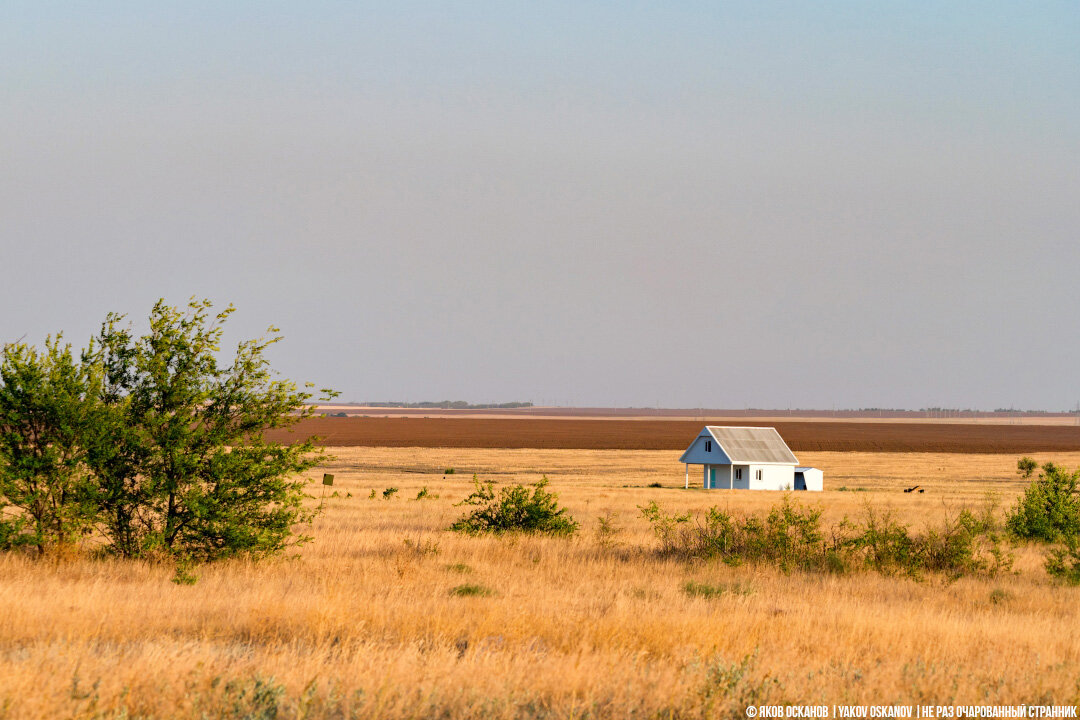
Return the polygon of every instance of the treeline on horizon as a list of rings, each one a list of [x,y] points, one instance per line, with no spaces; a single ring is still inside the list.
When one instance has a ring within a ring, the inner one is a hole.
[[[360,404],[367,407],[388,408],[442,409],[509,409],[533,407],[533,402],[518,402],[475,404],[460,400],[456,401],[445,400],[436,402],[428,401],[414,403],[402,402],[365,402]]]
[[[1005,408],[996,408],[989,410],[975,408],[935,407],[918,408],[870,407],[822,409],[818,408],[776,408],[750,407],[741,409],[729,408],[707,408],[711,411],[738,413],[804,413],[828,415],[843,413],[887,413],[901,415],[936,415],[941,414],[964,415],[990,415],[1001,414],[1024,415],[1080,415],[1080,408],[1060,410]],[[444,400],[440,401],[406,402],[400,401],[368,401],[348,404],[360,407],[416,409],[454,409],[465,410],[535,408],[533,402],[473,403],[462,400]],[[631,406],[620,407],[582,406],[558,406],[570,409],[595,409],[663,411],[686,410],[700,411],[707,409],[701,406],[694,408],[675,408],[652,406]]]

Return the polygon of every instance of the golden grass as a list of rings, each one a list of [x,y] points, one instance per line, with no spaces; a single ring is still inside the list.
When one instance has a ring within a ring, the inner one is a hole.
[[[337,458],[311,475],[334,472],[336,493],[310,531],[316,539],[293,559],[257,564],[235,562],[199,569],[195,586],[173,585],[169,567],[85,559],[43,563],[16,556],[0,557],[0,717],[91,717],[95,716],[232,717],[278,704],[281,717],[724,717],[751,702],[926,703],[1080,702],[1080,590],[1052,584],[1042,569],[1041,549],[1018,547],[1016,573],[993,579],[913,580],[875,575],[784,575],[770,569],[675,562],[654,557],[652,533],[635,508],[653,499],[669,510],[701,509],[714,503],[738,511],[763,512],[780,499],[778,493],[683,490],[683,469],[672,452],[404,449],[336,450]],[[827,492],[799,497],[824,508],[827,522],[861,513],[865,503],[888,508],[915,526],[980,502],[991,492],[1008,505],[1022,488],[1013,456],[844,453],[802,453],[800,461],[825,469]],[[444,530],[462,511],[454,506],[470,491],[472,471],[501,482],[532,482],[544,474],[583,529],[574,539],[466,537]],[[715,599],[689,596],[683,588],[687,581],[740,587]],[[610,514],[621,529],[610,548],[597,541],[597,517]],[[466,583],[491,590],[488,596],[457,596],[451,590]],[[1037,458],[1080,466],[1080,453]],[[922,496],[899,491],[916,483],[928,488]],[[423,486],[439,499],[412,500]],[[389,501],[380,492],[392,485],[401,490]],[[272,689],[257,697],[257,680]]]

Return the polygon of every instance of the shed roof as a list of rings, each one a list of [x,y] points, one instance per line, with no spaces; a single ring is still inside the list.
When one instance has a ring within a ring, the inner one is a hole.
[[[798,461],[774,427],[747,427],[707,426],[707,429],[733,463],[779,463],[796,465]]]

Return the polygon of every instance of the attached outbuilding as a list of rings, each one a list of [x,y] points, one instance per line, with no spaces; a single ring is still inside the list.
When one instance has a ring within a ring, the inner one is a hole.
[[[820,469],[798,466],[798,461],[776,430],[771,427],[750,427],[706,426],[679,459],[687,465],[686,482],[689,487],[689,464],[703,465],[703,488],[708,489],[799,490],[821,491],[823,487],[823,473]]]

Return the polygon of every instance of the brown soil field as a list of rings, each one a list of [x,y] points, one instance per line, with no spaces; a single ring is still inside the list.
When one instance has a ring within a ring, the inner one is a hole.
[[[326,445],[360,447],[410,447],[671,450],[683,450],[707,421],[489,418],[427,418],[423,417],[357,418],[313,417],[288,431],[280,430],[269,433],[267,438],[278,441],[315,434]],[[739,421],[740,426],[775,426],[794,451],[985,453],[1067,452],[1080,450],[1080,426],[861,422],[769,422]]]

